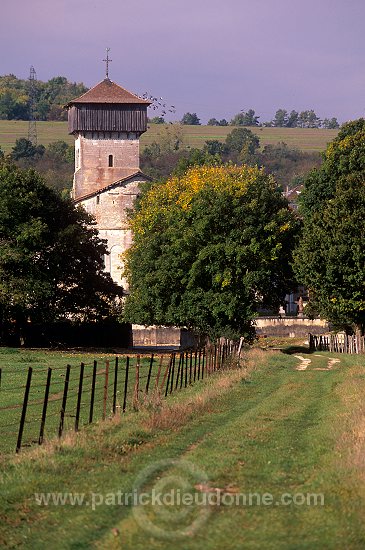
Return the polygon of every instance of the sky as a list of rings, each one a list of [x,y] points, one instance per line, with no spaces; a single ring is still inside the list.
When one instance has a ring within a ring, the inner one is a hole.
[[[35,67],[38,79],[44,80],[61,75],[90,87],[105,78],[105,48],[110,46],[110,79],[141,96],[144,92],[163,98],[168,104],[176,106],[176,113],[170,113],[170,120],[180,119],[185,112],[196,112],[203,123],[212,117],[229,119],[242,110],[254,109],[262,122],[271,120],[278,108],[301,110],[314,109],[320,118],[336,116],[340,122],[365,116],[365,0],[128,0],[1,0],[0,31],[0,75],[13,73],[20,78],[28,78],[31,64]]]

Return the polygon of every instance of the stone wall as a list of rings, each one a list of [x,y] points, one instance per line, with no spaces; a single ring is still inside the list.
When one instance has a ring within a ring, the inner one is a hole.
[[[183,328],[159,326],[154,326],[132,325],[133,343],[133,347],[163,347],[175,349],[183,349],[193,347],[195,343],[194,335],[188,330]]]
[[[125,133],[124,139],[97,139],[98,133],[93,134],[89,132],[84,135],[79,134],[75,141],[74,199],[78,199],[105,187],[110,184],[123,178],[127,175],[139,171],[139,135]],[[109,166],[109,156],[112,155],[112,162],[113,166]]]
[[[123,264],[121,256],[132,244],[132,233],[128,227],[127,210],[132,208],[134,202],[139,192],[140,178],[135,177],[130,179],[127,183],[123,183],[81,202],[82,205],[88,213],[95,217],[100,238],[106,239],[109,253],[104,259],[105,268],[111,275],[114,281],[127,289],[127,285],[126,280],[122,278]]]
[[[329,329],[329,325],[326,320],[318,319],[310,319],[306,317],[268,317],[260,317],[255,320],[256,332],[259,335],[283,337],[307,337],[309,333],[318,335],[321,334],[325,334]]]

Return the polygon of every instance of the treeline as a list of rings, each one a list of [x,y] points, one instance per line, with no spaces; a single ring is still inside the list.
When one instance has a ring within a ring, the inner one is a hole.
[[[18,138],[11,152],[8,156],[6,160],[16,163],[18,167],[23,169],[34,168],[42,175],[43,179],[47,186],[60,192],[67,196],[71,190],[74,168],[74,147],[61,140],[56,141],[49,144],[45,147],[44,145],[33,145],[32,142],[25,138]],[[0,149],[0,161],[5,158],[4,152]]]
[[[256,165],[265,167],[266,171],[273,174],[279,184],[284,188],[292,188],[303,183],[304,175],[314,168],[319,167],[322,161],[320,153],[312,152],[303,152],[295,148],[291,148],[284,142],[265,146],[260,148],[260,138],[248,128],[233,128],[224,142],[216,140],[207,140],[202,149],[192,148],[185,145],[183,129],[178,125],[172,125],[164,128],[158,141],[154,142],[143,150],[141,156],[141,169],[153,179],[162,180],[172,175],[181,176],[188,168],[198,165],[213,165],[225,163]]]
[[[89,89],[82,83],[69,82],[66,77],[59,76],[51,79],[46,82],[38,80],[34,82],[35,89],[36,115],[37,120],[44,121],[62,121],[67,120],[67,112],[62,108],[66,103],[72,99],[86,92]],[[30,109],[29,100],[30,84],[29,80],[18,79],[15,75],[11,75],[0,76],[0,119],[11,120],[28,120]]]
[[[245,112],[241,112],[236,114],[229,122],[224,118],[219,120],[213,117],[209,119],[207,124],[211,126],[226,126],[230,125],[235,126],[258,127],[274,127],[297,128],[313,128],[336,129],[340,127],[336,117],[322,119],[317,116],[314,110],[307,110],[300,112],[293,110],[289,112],[283,108],[277,110],[273,119],[269,121],[261,123],[259,120],[260,118],[252,108]],[[183,116],[180,122],[185,125],[201,125],[200,119],[196,113],[187,112]],[[149,121],[152,123],[162,124],[166,122],[163,117],[155,117]]]

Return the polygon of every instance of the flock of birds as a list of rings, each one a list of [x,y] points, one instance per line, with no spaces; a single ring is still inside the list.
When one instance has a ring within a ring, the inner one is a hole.
[[[175,113],[177,108],[173,105],[168,105],[165,101],[163,97],[155,97],[145,92],[142,96],[138,96],[145,100],[151,101],[151,103],[150,108],[154,110],[155,111],[161,111],[158,114],[162,117],[163,117],[168,113]]]

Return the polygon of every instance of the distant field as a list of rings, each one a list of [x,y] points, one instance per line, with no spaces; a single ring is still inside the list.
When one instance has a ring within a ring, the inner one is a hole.
[[[261,145],[274,144],[283,141],[290,146],[305,151],[323,151],[328,143],[337,135],[337,130],[310,129],[260,128],[252,130],[260,137]],[[216,139],[224,142],[228,133],[232,130],[231,126],[226,127],[204,126],[179,126],[182,130],[185,145],[201,148],[206,140]],[[10,152],[17,138],[28,136],[28,123],[24,121],[10,121],[0,120],[0,146],[6,153]],[[38,122],[37,127],[39,144],[45,145],[57,140],[64,140],[71,144],[74,138],[67,133],[67,122]],[[160,125],[150,124],[147,132],[142,136],[141,141],[142,148],[163,136],[171,125]]]

